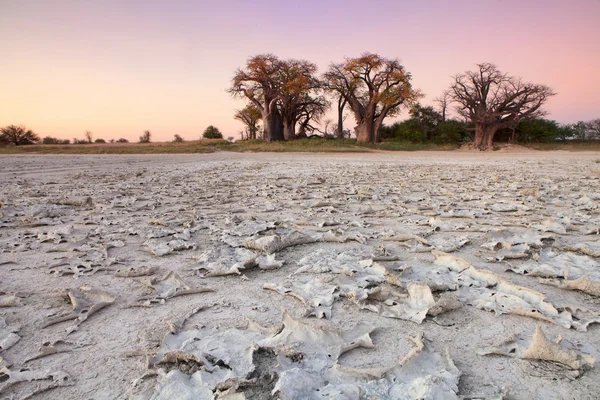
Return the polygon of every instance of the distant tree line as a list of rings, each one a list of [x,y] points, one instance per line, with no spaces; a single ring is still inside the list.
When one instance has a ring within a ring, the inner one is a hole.
[[[414,142],[452,143],[471,140],[478,149],[490,149],[494,141],[531,142],[562,140],[599,140],[600,119],[568,125],[544,119],[546,113],[542,107],[555,93],[546,85],[530,83],[502,72],[492,63],[477,64],[477,69],[455,75],[450,86],[435,100],[439,107],[423,106],[418,101],[424,95],[411,85],[412,76],[397,59],[389,59],[373,53],[365,53],[358,57],[331,64],[326,72],[318,76],[316,64],[306,60],[291,59],[283,60],[272,54],[261,54],[249,58],[245,67],[236,70],[228,90],[233,97],[247,100],[245,107],[236,111],[234,118],[245,124],[245,130],[241,132],[242,139],[263,139],[268,141],[291,140],[321,133],[325,137],[348,138],[353,134],[358,141],[376,143],[384,139],[393,139]],[[40,143],[39,136],[22,126],[12,125],[1,129],[0,142],[15,145]],[[386,118],[398,116],[403,108],[409,111],[409,120],[388,125],[383,124]],[[223,138],[223,134],[211,124],[202,134],[203,139]],[[355,126],[353,131],[344,128],[346,107],[354,117]],[[337,112],[337,121],[321,120],[332,105]],[[86,131],[85,140],[73,139],[74,144],[93,144],[91,131]],[[64,140],[48,137],[40,141],[45,144],[65,144]],[[151,132],[147,130],[139,138],[139,143],[151,143]],[[175,134],[173,142],[181,142],[184,138]],[[454,118],[449,117],[452,106],[455,114]],[[105,143],[104,139],[96,139],[94,143]],[[128,141],[122,138],[115,142],[123,143]],[[317,127],[322,123],[324,130]]]
[[[445,118],[443,112],[435,110],[432,106],[423,106],[418,103],[409,110],[410,118],[404,121],[382,126],[381,131],[382,139],[418,143],[429,143],[444,144],[464,142],[474,142],[476,129],[474,122],[462,119],[451,119]],[[495,141],[520,144],[537,143],[547,143],[559,141],[577,140],[579,141],[600,140],[600,118],[586,122],[582,121],[572,124],[561,124],[553,120],[538,117],[521,120],[511,126],[498,129],[495,135]]]
[[[10,125],[4,128],[0,129],[0,145],[23,145],[32,144],[57,145],[80,144],[82,145],[95,143],[96,144],[104,144],[108,142],[101,138],[93,139],[93,133],[89,130],[85,132],[85,139],[72,138],[72,141],[68,139],[60,139],[51,136],[47,136],[42,139],[35,133],[23,126]],[[204,131],[201,138],[208,139],[223,139],[223,135],[219,129],[210,124]],[[151,143],[152,135],[151,130],[145,130],[138,140],[138,143]],[[117,139],[110,139],[108,143],[129,143],[129,140],[122,138]],[[185,141],[181,135],[175,134],[172,142],[177,143],[181,143]],[[228,140],[233,142],[233,137],[229,137]]]
[[[349,108],[356,122],[354,133],[358,141],[375,143],[387,138],[394,138],[416,142],[450,143],[470,138],[478,149],[491,148],[494,140],[508,129],[512,132],[511,140],[515,140],[523,128],[522,121],[541,119],[546,114],[542,107],[548,99],[556,94],[546,85],[530,83],[501,72],[491,63],[478,64],[476,70],[454,75],[452,85],[436,100],[441,110],[421,106],[417,101],[424,95],[411,85],[412,75],[395,59],[388,59],[372,53],[365,53],[355,58],[346,58],[343,62],[331,64],[324,74],[318,77],[316,65],[306,60],[289,59],[283,60],[272,54],[261,54],[249,58],[245,67],[235,71],[229,91],[234,98],[246,99],[248,103],[243,109],[236,111],[234,117],[246,126],[241,139],[290,140],[303,137],[316,131],[329,136],[327,120],[324,132],[316,127],[331,105],[335,104],[338,117],[331,136],[342,138],[349,136],[343,125],[345,107]],[[389,126],[384,126],[384,119],[398,115],[402,108],[410,110],[410,120]],[[452,104],[459,119],[447,119],[448,111]],[[523,133],[520,138],[531,135]],[[262,132],[259,124],[262,119]]]

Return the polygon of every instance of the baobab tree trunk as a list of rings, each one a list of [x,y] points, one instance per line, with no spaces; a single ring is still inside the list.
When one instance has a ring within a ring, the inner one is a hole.
[[[358,125],[356,130],[357,142],[366,142],[375,143],[376,138],[375,135],[375,126],[374,122],[372,118],[366,118],[361,120]]]
[[[283,131],[285,140],[292,140],[296,138],[296,133],[295,129],[296,125],[296,123],[297,122],[286,119],[283,122]]]
[[[340,96],[338,100],[338,106],[337,104],[338,112],[338,120],[336,132],[336,138],[341,139],[343,139],[344,134],[343,127],[343,113],[347,100],[342,96]]]
[[[338,123],[337,125],[335,134],[337,139],[343,139],[344,137],[343,125],[343,121],[342,114],[339,114],[338,117]]]
[[[271,112],[267,114],[263,111],[262,116],[263,114],[264,128],[265,133],[263,138],[268,141],[279,141],[284,140],[283,127],[283,122],[280,114],[276,111]]]
[[[498,129],[498,125],[483,125],[477,124],[475,131],[475,141],[474,143],[475,147],[481,150],[491,149],[493,146],[493,139]]]

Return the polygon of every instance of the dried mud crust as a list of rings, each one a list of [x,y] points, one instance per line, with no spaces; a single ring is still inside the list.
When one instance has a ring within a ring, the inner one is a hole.
[[[402,154],[318,155],[229,154],[154,156],[13,156],[0,158],[0,398],[206,398],[235,399],[304,398],[593,398],[600,390],[597,364],[600,341],[600,257],[600,167],[597,154],[471,152],[423,153]]]

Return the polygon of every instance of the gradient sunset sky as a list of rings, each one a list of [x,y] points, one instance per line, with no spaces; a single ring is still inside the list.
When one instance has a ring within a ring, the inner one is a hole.
[[[226,136],[237,136],[243,125],[233,119],[233,113],[245,104],[240,100],[233,100],[226,91],[236,68],[243,67],[250,56],[268,52],[283,58],[298,58],[314,61],[323,73],[329,64],[370,51],[389,58],[398,58],[413,76],[413,84],[427,95],[422,102],[428,104],[451,84],[451,75],[475,68],[476,63],[493,62],[504,72],[552,87],[558,94],[547,103],[548,117],[565,124],[600,117],[600,0],[370,0],[252,0],[177,1],[155,0],[0,0],[0,127],[12,124],[25,125],[43,137],[49,135],[66,139],[83,138],[85,130],[91,130],[96,138],[125,138],[134,141],[148,128],[156,141],[168,141],[177,133],[187,140],[197,139],[208,125],[216,125]],[[345,125],[351,129],[355,123],[350,115]]]

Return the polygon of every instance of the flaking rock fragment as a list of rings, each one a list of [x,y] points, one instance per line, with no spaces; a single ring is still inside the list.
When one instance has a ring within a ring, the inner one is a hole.
[[[207,389],[210,393],[218,387],[222,389],[233,385],[237,382],[246,380],[254,370],[253,355],[258,348],[257,344],[266,336],[265,332],[255,329],[250,324],[246,329],[210,330],[212,331],[196,330],[188,331],[167,335],[164,340],[156,355],[149,360],[149,365],[160,370],[170,371],[165,376],[159,377],[157,393],[169,393],[179,398],[196,398],[194,397],[184,397],[190,393],[208,393],[203,389]],[[179,392],[170,389],[167,391],[166,387],[176,387]],[[157,398],[174,398],[162,396]]]
[[[526,244],[522,244],[514,245],[507,243],[505,243],[500,250],[495,253],[494,260],[497,261],[509,260],[518,259],[528,258],[530,255],[530,247]]]
[[[455,278],[448,273],[447,268],[429,264],[416,260],[409,260],[401,263],[393,268],[401,273],[400,279],[403,284],[407,285],[413,283],[424,284],[430,287],[431,291],[435,292],[444,291],[454,291],[458,289],[458,284]]]
[[[233,249],[229,247],[222,247],[218,249],[208,251],[199,256],[197,265],[192,268],[195,271],[205,271],[203,276],[210,277],[232,275],[240,275],[245,270],[253,268],[257,266],[257,255],[253,252],[246,249],[238,248]],[[267,264],[266,258],[262,264]],[[271,260],[274,262],[274,258]]]
[[[541,253],[537,261],[532,261],[507,269],[513,272],[525,275],[551,279],[542,279],[542,283],[551,284],[567,290],[578,290],[594,296],[600,296],[600,262],[593,259],[588,256],[584,256],[571,253],[564,253],[560,254],[550,251]]]
[[[428,239],[429,245],[438,250],[448,253],[456,251],[471,242],[469,238],[465,236],[455,236],[441,235]],[[421,251],[426,252],[431,251],[431,247],[427,248],[426,247]]]
[[[159,268],[157,267],[141,266],[143,267],[132,267],[125,269],[119,269],[113,274],[117,277],[129,277],[127,278],[146,276],[154,275],[155,273],[159,271]]]
[[[333,399],[337,398],[354,399],[364,398],[371,399],[400,399],[404,400],[425,399],[460,399],[458,385],[461,373],[450,358],[447,348],[443,353],[438,353],[430,349],[422,334],[409,338],[413,346],[412,350],[392,368],[366,369],[347,368],[337,363],[327,376],[327,385],[318,392],[321,397],[315,396],[310,398],[322,398]]]
[[[265,231],[271,229],[275,228],[275,222],[261,222],[250,220],[245,220],[235,225],[237,226],[233,228],[222,231],[226,234],[234,236],[251,236],[256,235]]]
[[[188,375],[176,369],[166,372],[159,370],[156,391],[151,395],[150,400],[169,400],[173,399],[192,400],[213,400],[214,396],[213,391],[205,385],[200,376],[196,374]]]
[[[19,399],[28,399],[37,394],[59,387],[72,385],[70,376],[65,372],[61,370],[30,370],[26,369],[18,370],[12,370],[5,367],[0,370],[0,395],[4,394],[9,388],[18,383],[36,381],[35,388],[24,388],[17,391],[17,395]],[[15,392],[12,396],[7,398],[14,398]]]
[[[177,273],[170,271],[161,278],[152,278],[142,283],[155,293],[149,295],[143,296],[137,299],[137,302],[146,305],[157,302],[161,302],[168,299],[179,296],[209,292],[213,292],[213,289],[201,287],[199,288],[192,288],[185,283]]]
[[[175,235],[177,233],[175,230],[166,228],[156,228],[158,229],[153,229],[145,236],[149,239],[157,238],[161,238]]]
[[[409,284],[407,289],[408,291],[408,296],[403,298],[390,298],[384,301],[379,311],[381,315],[385,317],[406,320],[421,324],[427,315],[436,316],[448,311],[456,309],[460,307],[460,303],[450,296],[442,296],[436,301],[428,285]]]
[[[574,345],[559,338],[556,342],[550,341],[543,332],[541,327],[537,326],[534,336],[525,338],[521,335],[515,335],[505,340],[498,346],[482,349],[478,353],[481,355],[500,355],[517,358],[549,361],[559,363],[575,370],[589,369],[593,367],[596,361],[593,356],[581,353]]]
[[[304,283],[298,282],[292,282],[291,284],[284,286],[271,283],[267,283],[263,285],[263,289],[275,291],[283,295],[289,295],[298,299],[304,303],[307,307],[307,316],[313,315],[319,318],[331,319],[332,306],[338,296],[334,294],[337,290],[337,286],[321,281],[317,279],[313,279]]]
[[[325,248],[323,249],[319,249],[300,259],[297,263],[299,267],[293,274],[310,273],[326,273],[328,272],[344,274],[351,274],[352,270],[360,260],[364,260],[366,258],[361,251],[350,251],[341,252],[331,249]]]
[[[276,260],[276,254],[266,254],[256,258],[256,263],[259,269],[264,270],[272,270],[281,268],[285,264],[285,260]]]
[[[150,240],[143,243],[143,245],[147,247],[150,252],[155,255],[161,257],[172,253],[176,251],[180,251],[184,250],[193,249],[196,247],[195,244],[184,241],[180,239],[175,239],[168,242],[158,242]]]
[[[337,233],[331,230],[321,235],[315,235],[316,240],[318,241],[330,243],[345,243],[350,241],[354,241],[362,244],[366,244],[367,240],[366,236],[358,232],[350,232],[339,234],[335,234]]]
[[[450,232],[463,231],[470,229],[470,225],[464,222],[452,219],[444,220],[433,218],[431,218],[428,223],[436,231]]]
[[[579,240],[574,241],[570,240],[560,240],[555,243],[554,247],[560,250],[567,251],[577,252],[594,257],[600,257],[600,238],[599,240],[583,242]]]
[[[579,309],[579,315],[570,312],[567,307],[560,309],[547,302],[543,294],[529,288],[513,284],[509,279],[484,270],[479,270],[465,260],[433,249],[432,253],[436,258],[433,264],[448,268],[447,273],[459,284],[458,299],[462,302],[483,310],[492,311],[498,315],[509,313],[528,317],[554,323],[567,329],[572,328],[582,331],[586,331],[589,324],[598,322],[600,318],[600,313],[590,310]]]
[[[498,250],[508,246],[507,245],[513,245],[526,244],[534,248],[539,248],[543,247],[545,243],[554,240],[554,236],[552,234],[544,233],[538,233],[531,230],[520,231],[504,230],[499,231],[493,231],[486,234],[485,243],[481,246],[489,250]]]
[[[321,327],[296,320],[284,312],[283,319],[283,328],[277,335],[264,339],[257,344],[261,347],[271,349],[278,354],[278,366],[276,372],[279,377],[272,394],[278,393],[284,399],[300,398],[305,399],[312,399],[317,398],[320,389],[326,385],[327,374],[342,354],[358,347],[374,348],[370,334],[375,329],[367,324],[360,324],[349,330],[342,330],[337,328]]]
[[[172,318],[167,321],[167,326],[170,333],[175,334],[179,332],[183,327],[187,320],[193,316],[201,311],[205,310],[208,306],[200,305],[195,307],[186,313],[182,315],[178,316]]]
[[[0,352],[6,350],[11,347],[19,341],[21,337],[16,334],[20,329],[20,326],[16,325],[7,325],[5,319],[0,317]]]
[[[39,350],[37,354],[25,360],[24,363],[27,363],[31,361],[55,354],[69,352],[75,348],[80,348],[89,345],[88,343],[81,343],[69,342],[61,339],[53,341],[48,341],[41,343]]]
[[[293,231],[290,233],[282,236],[278,235],[271,235],[259,237],[254,237],[245,241],[243,245],[247,248],[260,251],[269,254],[275,253],[289,247],[305,244],[315,243],[318,239],[304,233],[297,231]]]
[[[383,232],[382,239],[385,241],[390,241],[403,242],[414,241],[426,245],[430,243],[424,238],[415,234],[407,233]]]
[[[357,347],[374,348],[370,335],[374,328],[365,324],[359,325],[348,331],[319,327],[297,321],[285,313],[283,330],[278,334],[261,342],[260,346],[274,349],[278,355],[277,373],[279,377],[272,394],[277,394],[283,399],[375,399],[458,399],[458,382],[461,374],[450,358],[447,351],[443,355],[432,351],[426,346],[422,335],[410,339],[414,348],[394,366],[374,369],[359,369],[345,367],[338,362],[340,355]]]
[[[567,229],[565,225],[557,221],[550,219],[546,219],[537,224],[532,226],[535,229],[544,232],[553,232],[559,234],[567,234]]]
[[[13,294],[4,294],[0,292],[0,308],[17,306],[20,305],[19,299],[20,298]]]
[[[83,286],[79,288],[70,289],[67,293],[73,309],[72,312],[63,314],[55,317],[47,318],[42,327],[45,328],[49,326],[68,321],[75,320],[75,324],[66,330],[68,334],[78,329],[79,325],[88,319],[92,315],[104,308],[114,303],[115,298],[109,294],[100,290],[96,290],[88,286]]]

